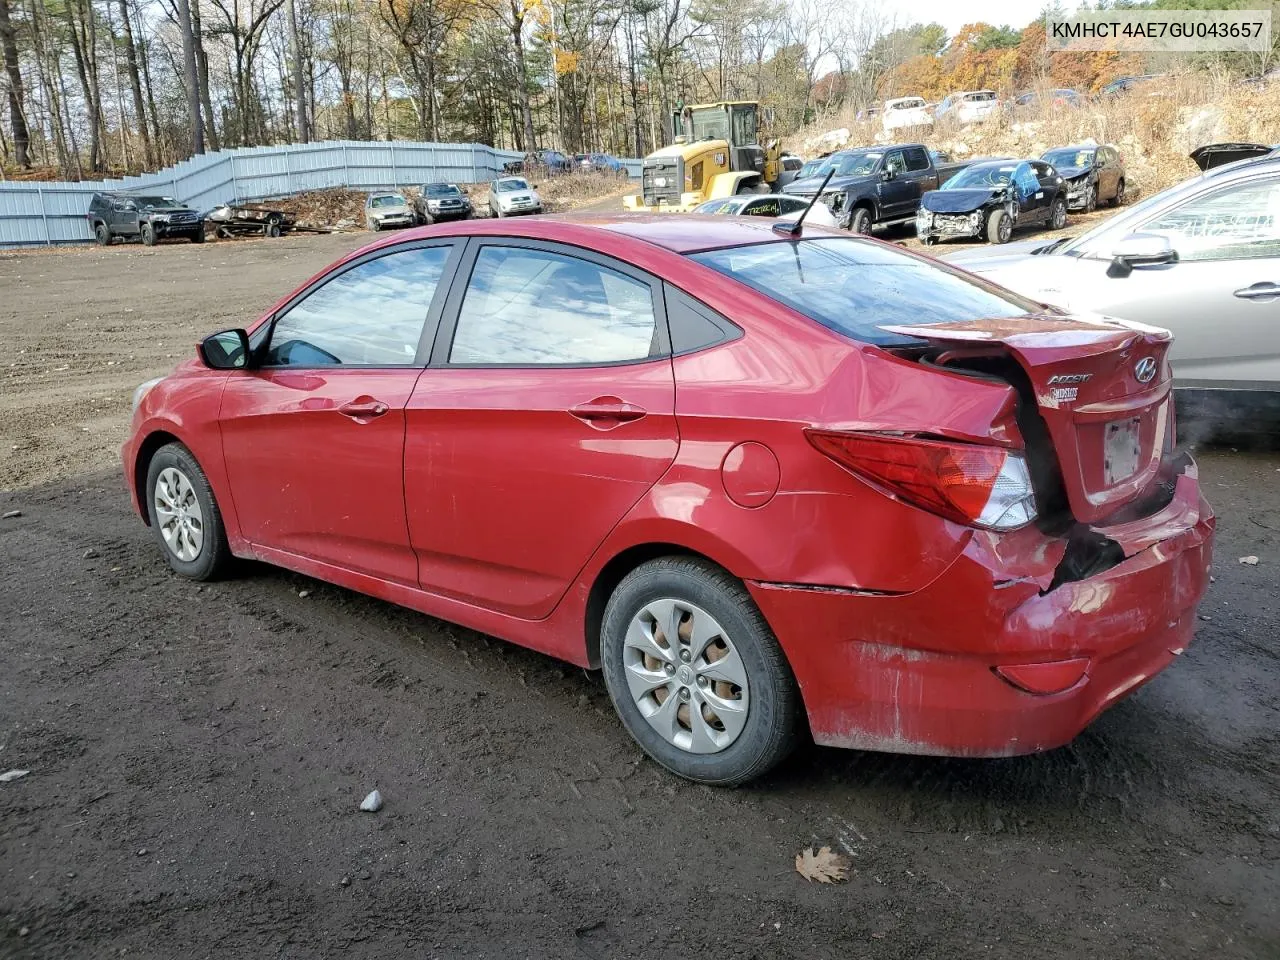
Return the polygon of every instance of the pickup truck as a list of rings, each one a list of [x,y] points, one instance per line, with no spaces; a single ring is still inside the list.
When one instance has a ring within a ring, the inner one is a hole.
[[[880,147],[865,147],[839,151],[828,157],[809,178],[789,183],[782,192],[811,198],[821,186],[823,179],[834,166],[835,173],[821,197],[841,226],[857,233],[868,234],[877,226],[913,222],[923,193],[939,188],[939,184],[969,164],[963,163],[936,164],[932,154],[921,144],[897,144]]]

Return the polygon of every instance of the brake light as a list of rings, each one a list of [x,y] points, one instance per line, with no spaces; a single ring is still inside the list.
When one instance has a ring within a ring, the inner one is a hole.
[[[1034,495],[1026,462],[1021,454],[995,447],[874,434],[809,430],[807,436],[815,448],[851,472],[897,498],[948,519],[971,526],[1002,531],[1020,528],[1036,517]]]

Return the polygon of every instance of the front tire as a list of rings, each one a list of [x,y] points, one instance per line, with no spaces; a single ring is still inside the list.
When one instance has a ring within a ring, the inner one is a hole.
[[[1012,222],[1006,210],[999,208],[988,214],[986,228],[987,238],[990,243],[1001,244],[1009,242],[1012,235]]]
[[[141,229],[141,239],[145,246],[154,246],[157,241],[155,230],[151,224],[144,224]]]
[[[169,443],[155,452],[148,466],[146,485],[146,504],[151,527],[171,568],[181,577],[199,581],[213,580],[223,575],[233,560],[220,511],[203,470],[188,449],[179,443]]]
[[[1109,202],[1112,207],[1118,207],[1123,205],[1125,197],[1125,181],[1121,178],[1117,184],[1116,192],[1113,198]]]
[[[856,207],[852,212],[850,219],[849,230],[853,233],[863,235],[870,235],[872,231],[871,212],[865,207]]]
[[[795,745],[800,727],[801,702],[793,674],[770,628],[741,582],[710,563],[690,558],[666,557],[643,564],[625,577],[608,600],[602,624],[601,655],[604,678],[613,704],[628,732],[657,763],[682,777],[708,785],[733,786],[760,776],[784,759]]]

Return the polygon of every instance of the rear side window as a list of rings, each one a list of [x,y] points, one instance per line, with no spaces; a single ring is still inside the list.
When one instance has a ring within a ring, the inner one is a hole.
[[[679,355],[689,353],[738,338],[742,335],[742,330],[717,312],[670,284],[664,284],[664,296],[673,354]]]
[[[293,305],[273,326],[266,366],[327,366],[331,365],[394,366],[413,365],[434,293],[443,274],[452,246],[444,245],[407,250],[364,261],[334,277]]]
[[[928,169],[929,165],[929,158],[925,150],[919,147],[905,149],[904,153],[907,171],[916,171]]]
[[[486,246],[479,251],[461,307],[449,358],[452,364],[490,364],[516,366],[604,364],[643,360],[657,351],[656,321],[650,285],[593,262],[540,249]]]
[[[916,325],[1019,316],[1038,308],[1010,293],[999,293],[949,269],[867,241],[835,238],[792,242],[773,242],[696,253],[690,258],[715,269],[852,339],[883,345],[909,343],[906,338],[879,328],[885,325]]]

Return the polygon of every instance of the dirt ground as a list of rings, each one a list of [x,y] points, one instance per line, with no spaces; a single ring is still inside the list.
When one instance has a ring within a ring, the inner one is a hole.
[[[10,361],[0,385],[0,512],[22,511],[0,525],[0,768],[31,772],[0,787],[0,957],[6,958],[623,958],[683,953],[728,958],[1280,958],[1280,454],[1199,450],[1207,491],[1220,515],[1216,565],[1195,644],[1167,672],[1105,715],[1070,747],[1040,756],[988,762],[909,758],[808,747],[762,782],[737,790],[704,789],[673,778],[642,757],[614,717],[599,676],[338,588],[255,564],[229,582],[200,586],[171,577],[148,530],[130,513],[116,463],[133,386],[189,355],[198,334],[251,319],[295,283],[368,238],[346,235],[192,246],[124,247],[0,255],[0,340]],[[845,849],[854,860],[849,884],[811,887],[792,869],[795,852],[812,844]],[[387,803],[379,814],[358,813],[360,799],[376,787]]]

